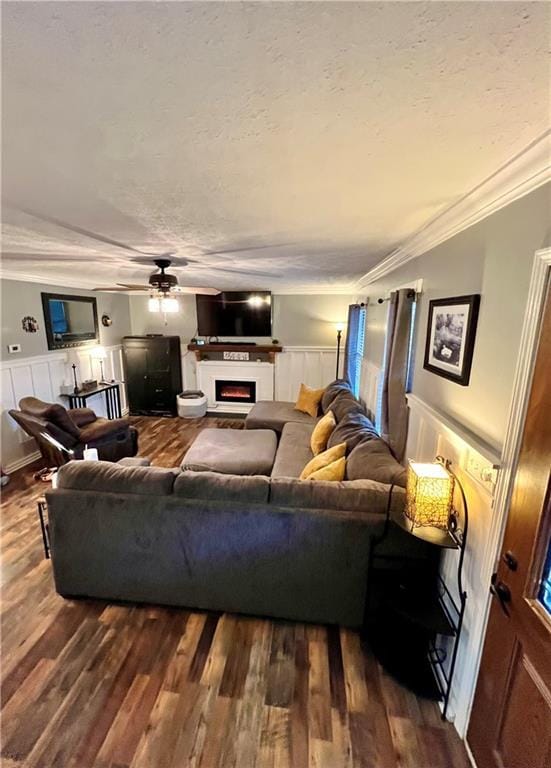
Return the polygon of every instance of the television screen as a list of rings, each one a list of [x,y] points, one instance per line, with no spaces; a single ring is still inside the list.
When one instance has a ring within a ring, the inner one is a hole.
[[[233,292],[223,292],[217,295],[196,295],[198,326],[198,332],[199,336],[238,337],[264,337],[271,336],[271,293],[267,291]]]
[[[49,350],[75,346],[82,346],[99,341],[98,333],[97,310],[95,298],[82,297],[42,293],[42,299]]]

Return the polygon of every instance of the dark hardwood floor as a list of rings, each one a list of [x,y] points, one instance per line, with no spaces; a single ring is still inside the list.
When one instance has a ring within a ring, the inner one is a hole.
[[[44,559],[35,502],[44,491],[44,484],[32,481],[37,465],[16,472],[3,494],[1,534],[2,550],[2,767],[79,768],[404,768],[467,768],[468,760],[452,725],[441,722],[436,704],[419,699],[395,683],[362,648],[357,633],[349,630],[150,606],[115,605],[99,601],[65,601],[54,592],[49,561]],[[200,429],[209,426],[242,427],[240,420],[207,419],[190,421],[142,418],[133,420],[140,432],[140,452],[161,466],[176,466]]]

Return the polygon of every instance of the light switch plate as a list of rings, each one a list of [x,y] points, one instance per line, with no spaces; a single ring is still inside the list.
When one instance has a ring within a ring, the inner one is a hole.
[[[9,354],[22,352],[21,351],[21,345],[19,344],[9,344],[8,347],[8,352]]]

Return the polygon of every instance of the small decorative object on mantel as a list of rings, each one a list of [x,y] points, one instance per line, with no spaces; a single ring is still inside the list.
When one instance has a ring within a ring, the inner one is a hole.
[[[81,387],[81,391],[82,391],[86,392],[94,389],[98,387],[98,382],[99,381],[90,379],[91,380],[86,380],[82,382]]]
[[[22,320],[22,326],[23,330],[27,333],[33,333],[37,332],[39,327],[38,322],[35,317],[29,316],[25,316]]]
[[[104,313],[101,318],[102,325],[105,327],[110,327],[112,324],[112,319],[108,314]]]
[[[468,386],[472,362],[480,298],[479,294],[433,300],[429,304],[429,308],[424,363],[424,368],[438,375],[464,386]]]
[[[229,361],[250,361],[250,352],[228,351],[223,351],[223,359]]]

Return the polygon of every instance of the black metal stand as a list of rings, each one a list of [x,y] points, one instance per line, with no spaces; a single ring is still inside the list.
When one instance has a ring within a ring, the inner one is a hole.
[[[336,368],[336,379],[340,378],[339,377],[339,369],[340,355],[340,351],[342,332],[339,328],[337,331],[337,345]]]
[[[457,477],[446,463],[447,470],[454,476],[461,495],[464,519],[463,528],[459,527],[458,516],[454,511],[448,531],[427,526],[412,529],[411,522],[404,514],[391,511],[390,494],[384,533],[373,543],[369,565],[368,598],[366,602],[366,615],[364,625],[368,624],[372,597],[373,581],[377,582],[376,573],[380,574],[380,602],[384,609],[384,617],[391,625],[379,642],[382,656],[374,649],[381,662],[390,672],[420,669],[419,675],[411,675],[412,683],[403,675],[397,674],[400,680],[421,695],[426,695],[443,701],[442,719],[446,719],[466,605],[467,595],[463,585],[462,576],[468,529],[468,509],[463,489]],[[386,539],[392,525],[435,547],[458,550],[459,554],[456,579],[458,597],[454,597],[439,572],[419,576],[418,571],[403,557],[378,553],[377,550]],[[376,561],[385,561],[384,568],[374,569]],[[383,620],[378,616],[374,626],[381,631],[377,624]],[[417,649],[425,658],[414,657]],[[420,639],[416,644],[412,638]]]
[[[88,398],[101,393],[105,394],[107,417],[110,419],[121,418],[122,414],[119,383],[115,382],[98,386],[90,390],[80,390],[72,394],[63,394],[60,396],[68,399],[70,409],[76,408],[85,407]]]
[[[45,513],[47,509],[46,500],[44,499],[39,499],[37,503],[42,535],[45,559],[50,559],[49,529],[49,525],[45,518]]]

